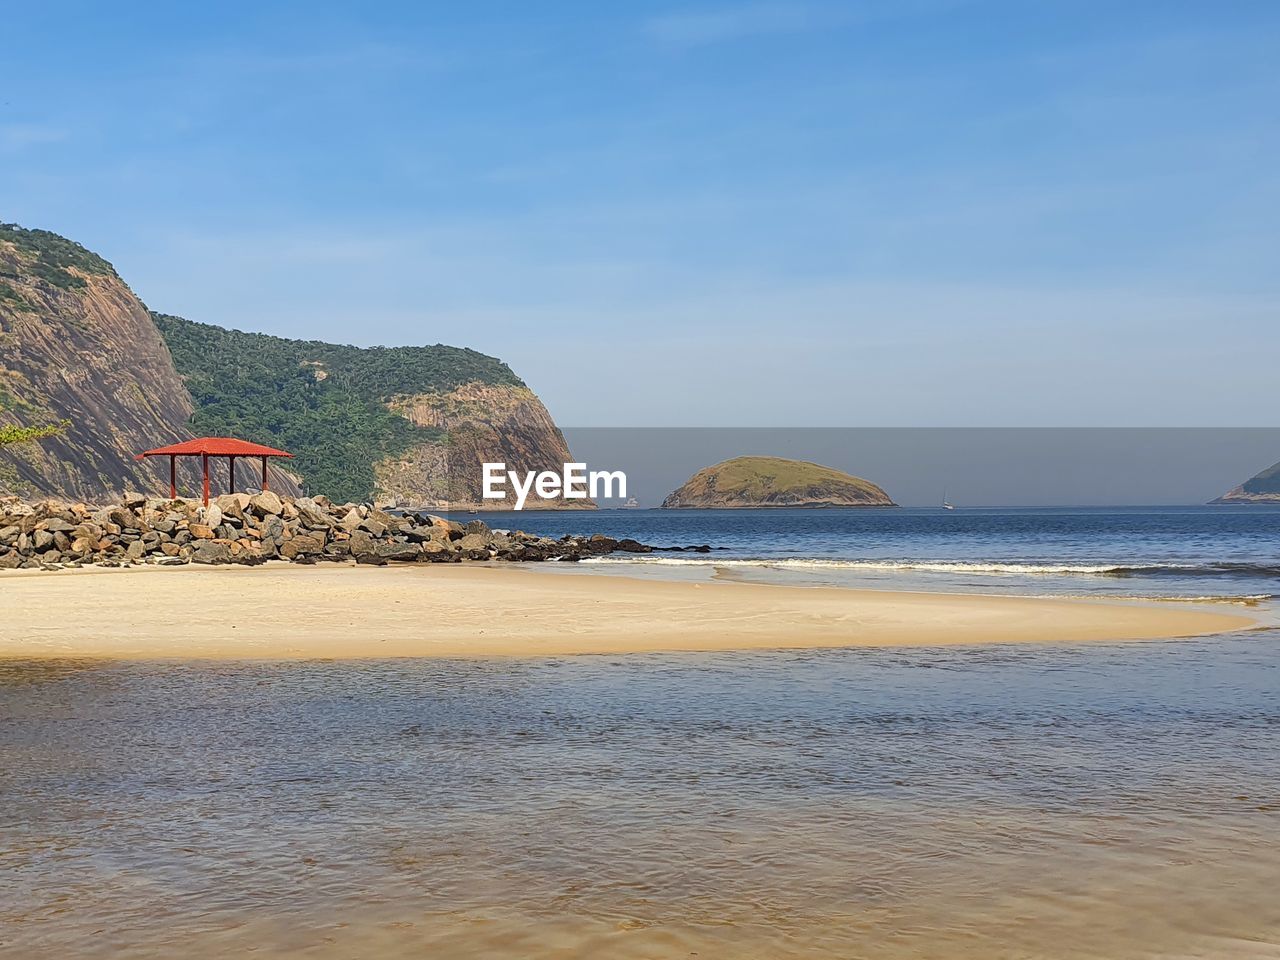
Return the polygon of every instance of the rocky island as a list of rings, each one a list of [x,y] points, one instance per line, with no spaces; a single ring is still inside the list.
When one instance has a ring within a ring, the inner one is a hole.
[[[1220,497],[1212,501],[1213,504],[1243,504],[1260,503],[1280,504],[1280,463],[1276,463]]]
[[[737,509],[772,507],[891,507],[896,505],[884,490],[872,482],[835,469],[810,462],[765,456],[747,456],[730,459],[700,470],[663,501],[662,508]]]

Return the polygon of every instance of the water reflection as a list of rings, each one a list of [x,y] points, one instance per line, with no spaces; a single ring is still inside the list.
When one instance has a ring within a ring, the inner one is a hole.
[[[23,957],[596,957],[1248,957],[1279,953],[1280,699],[1273,632],[1201,641],[1099,646],[572,658],[560,660],[245,664],[7,664],[0,668],[0,947]]]

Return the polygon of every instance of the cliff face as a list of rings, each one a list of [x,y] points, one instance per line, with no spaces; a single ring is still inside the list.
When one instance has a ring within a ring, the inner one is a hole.
[[[470,383],[449,391],[396,397],[387,406],[419,427],[444,433],[440,439],[416,444],[402,456],[385,459],[374,465],[380,493],[414,504],[457,508],[512,509],[516,498],[508,483],[502,488],[508,495],[502,500],[482,499],[483,462],[504,462],[508,471],[561,471],[563,464],[573,460],[563,435],[537,396],[525,385]],[[531,500],[525,506],[530,509],[589,508],[595,505],[589,500]]]
[[[94,500],[125,489],[155,490],[158,468],[132,460],[143,449],[190,437],[186,425],[193,408],[166,347],[143,306],[107,262],[52,234],[23,230],[0,225],[0,423],[31,425],[70,420],[66,434],[37,442],[0,447],[0,491],[31,497],[45,495]],[[187,469],[184,480],[194,484],[195,476]]]
[[[1212,502],[1216,504],[1280,503],[1280,463],[1276,463]]]
[[[663,501],[663,508],[738,509],[768,507],[886,507],[896,506],[883,489],[871,482],[834,469],[807,462],[773,457],[741,457],[725,461],[699,471]]]

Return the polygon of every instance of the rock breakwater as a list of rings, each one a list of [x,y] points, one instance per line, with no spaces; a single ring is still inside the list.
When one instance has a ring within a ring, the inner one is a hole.
[[[630,539],[619,540],[599,535],[553,539],[521,531],[494,530],[478,518],[465,524],[428,513],[393,513],[370,504],[334,504],[325,497],[281,497],[270,491],[254,495],[230,494],[214,498],[207,507],[194,500],[168,500],[128,494],[119,502],[103,506],[49,500],[29,504],[16,498],[0,499],[0,569],[59,569],[92,565],[102,566],[208,564],[257,564],[272,560],[308,563],[343,561],[380,565],[392,562],[574,561],[614,553],[649,553],[655,548]]]

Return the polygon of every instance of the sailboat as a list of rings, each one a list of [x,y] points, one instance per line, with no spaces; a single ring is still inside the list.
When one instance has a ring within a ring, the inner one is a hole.
[[[950,502],[946,492],[945,491],[942,500],[942,509],[952,511],[956,509],[955,505]]]

